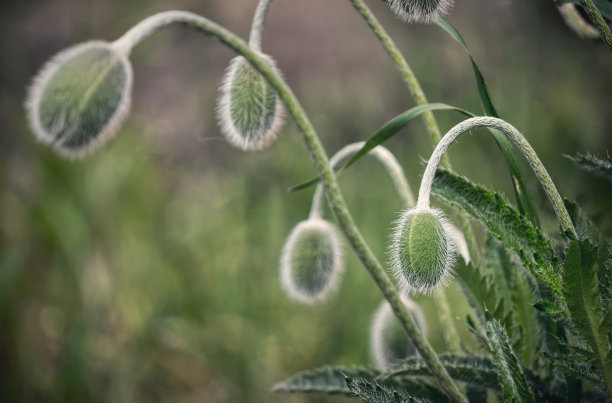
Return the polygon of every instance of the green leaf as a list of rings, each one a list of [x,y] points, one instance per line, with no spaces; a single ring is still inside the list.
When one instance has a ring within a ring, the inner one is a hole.
[[[470,117],[476,116],[463,109],[442,103],[429,103],[431,104],[419,105],[414,107],[393,118],[376,131],[366,142],[360,151],[343,167],[336,170],[338,174],[344,169],[353,164],[371,150],[397,133],[409,123],[422,114],[429,111],[444,110],[454,110]],[[316,177],[302,183],[289,188],[290,192],[301,190],[309,187],[319,182],[319,178]]]
[[[282,382],[275,385],[272,390],[273,392],[292,393],[313,393],[315,392],[329,394],[342,394],[347,395],[351,393],[346,384],[345,378],[348,376],[373,379],[380,374],[378,371],[361,367],[350,368],[346,367],[324,367],[316,369],[302,372]]]
[[[588,154],[578,154],[575,156],[564,155],[569,159],[575,163],[578,167],[586,171],[594,174],[612,183],[612,157],[609,156],[603,159],[597,157],[591,154],[587,153]]]
[[[509,343],[508,337],[503,327],[495,319],[488,311],[485,314],[485,327],[489,348],[491,352],[493,364],[497,370],[503,388],[505,400],[515,402],[535,402],[535,398],[527,383],[527,381],[517,357]]]
[[[500,384],[495,367],[489,359],[482,357],[473,356],[469,357],[454,355],[448,355],[444,354],[439,356],[440,361],[453,379],[491,389],[500,389]],[[399,376],[409,375],[412,376],[432,376],[424,360],[419,357],[411,357],[393,364],[389,370],[380,376],[383,380]]]
[[[610,358],[611,351],[608,339],[609,328],[603,310],[599,290],[596,264],[598,257],[597,247],[585,240],[572,240],[566,251],[566,259],[564,265],[563,290],[570,316],[570,320],[576,332],[593,352],[592,357],[596,362],[600,374],[608,381],[612,376],[612,362]]]
[[[432,188],[434,195],[450,205],[457,208],[482,221],[492,233],[508,248],[517,252],[523,263],[536,278],[552,290],[557,296],[561,296],[561,280],[559,275],[553,268],[557,261],[550,243],[525,217],[511,207],[505,199],[498,194],[494,193],[479,185],[474,184],[466,178],[442,169],[438,169]]]
[[[502,133],[496,130],[489,130],[493,135],[497,143],[504,155],[512,177],[513,188],[518,201],[519,211],[527,216],[532,223],[539,228],[539,222],[536,209],[529,196],[520,167],[518,163],[518,154],[510,140]],[[446,32],[461,45],[470,59],[476,80],[480,98],[485,114],[489,116],[500,117],[494,105],[487,85],[483,75],[468,47],[466,43],[456,28],[447,20],[443,18],[439,18],[436,23]]]
[[[375,381],[364,379],[366,378],[352,377],[347,376],[345,379],[347,386],[351,393],[366,402],[375,403],[413,403],[428,402],[426,400],[410,397],[399,391],[385,385],[381,385]]]
[[[534,308],[535,308],[539,311],[547,314],[548,315],[555,316],[553,315],[563,314],[564,312],[561,307],[560,307],[556,304],[553,302],[546,300],[540,300],[534,304]]]

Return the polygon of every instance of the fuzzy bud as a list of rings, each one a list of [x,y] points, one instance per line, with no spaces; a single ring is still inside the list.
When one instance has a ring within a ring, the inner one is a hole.
[[[434,22],[439,16],[447,14],[453,6],[453,0],[385,0],[395,14],[401,19],[406,22],[429,23]]]
[[[396,225],[391,244],[390,253],[392,268],[401,284],[411,290],[419,292],[430,292],[440,285],[444,285],[448,277],[452,275],[455,258],[455,252],[456,248],[451,226],[441,210],[429,208],[425,209],[410,209],[403,212]]]
[[[372,359],[375,365],[379,370],[383,371],[387,370],[394,361],[400,360],[417,354],[416,349],[407,336],[399,321],[394,315],[390,306],[387,301],[383,301],[374,316],[370,331],[370,351]],[[408,309],[413,315],[419,328],[426,338],[427,331],[425,317],[419,305],[408,297],[401,295],[402,301]]]
[[[327,221],[320,219],[309,219],[299,223],[290,234],[283,249],[280,263],[281,267],[281,282],[287,294],[292,298],[300,302],[309,303],[324,299],[334,289],[343,270],[343,266],[339,235],[335,228]]]
[[[113,137],[129,112],[133,77],[131,65],[125,55],[114,48],[110,43],[99,41],[91,41],[68,48],[55,56],[40,70],[30,87],[26,106],[31,127],[39,140],[54,147],[60,154],[68,156],[83,156],[101,146]]]
[[[239,56],[232,60],[224,78],[220,89],[221,95],[217,110],[218,120],[223,134],[231,144],[245,150],[256,150],[264,148],[273,141],[284,120],[284,111],[281,102],[273,88],[257,70],[243,57]],[[273,66],[273,61],[269,56],[261,55]]]

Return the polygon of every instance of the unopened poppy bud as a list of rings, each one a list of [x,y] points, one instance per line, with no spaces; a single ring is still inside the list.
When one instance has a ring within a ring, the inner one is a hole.
[[[232,60],[224,78],[221,88],[221,96],[217,110],[218,120],[224,135],[231,144],[245,150],[255,150],[264,148],[273,141],[284,120],[284,113],[282,104],[273,88],[257,70],[243,57],[239,56]],[[270,64],[274,65],[272,59],[263,55]]]
[[[388,369],[391,363],[417,354],[416,349],[407,336],[399,321],[394,315],[390,306],[387,301],[383,301],[377,310],[372,321],[370,332],[370,350],[372,359],[375,365],[379,370],[384,371]],[[426,323],[424,315],[419,305],[408,297],[402,295],[401,298],[407,309],[412,313],[419,328],[425,337],[427,333]]]
[[[428,208],[426,209],[412,209],[404,211],[397,222],[390,249],[392,268],[401,284],[416,292],[429,292],[439,285],[443,285],[445,281],[452,273],[455,260],[455,245],[451,227],[445,217],[443,212],[437,209]]]
[[[281,267],[281,282],[285,290],[290,297],[301,302],[309,303],[324,299],[335,287],[343,269],[342,257],[339,234],[329,222],[321,219],[308,219],[298,224],[290,234],[283,249],[280,263]]]
[[[126,56],[114,48],[110,43],[99,41],[90,41],[67,49],[54,56],[39,72],[30,88],[26,106],[31,127],[39,140],[54,147],[60,154],[70,156],[82,156],[101,146],[113,137],[129,112],[133,77],[131,65]]]
[[[395,14],[401,19],[406,22],[413,22],[430,23],[435,21],[439,16],[447,14],[453,6],[453,0],[385,0]]]

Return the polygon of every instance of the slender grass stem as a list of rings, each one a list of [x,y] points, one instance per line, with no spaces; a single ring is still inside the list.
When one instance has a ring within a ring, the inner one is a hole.
[[[472,129],[480,127],[490,127],[501,131],[511,140],[522,153],[527,160],[541,184],[557,216],[563,232],[577,238],[576,231],[564,203],[546,169],[531,146],[520,132],[510,124],[498,118],[490,117],[474,117],[461,122],[448,131],[436,147],[430,158],[421,182],[417,203],[417,208],[427,208],[429,204],[431,189],[437,168],[442,158],[454,140],[462,134]]]
[[[131,29],[121,38],[114,43],[117,48],[127,53],[142,40],[164,27],[174,25],[182,25],[215,37],[249,61],[253,67],[259,71],[277,92],[298,127],[323,186],[330,206],[342,230],[354,251],[373,279],[392,308],[406,332],[432,374],[451,401],[468,403],[429,343],[420,331],[413,317],[401,300],[397,289],[366,243],[355,223],[347,207],[323,146],[316,132],[298,100],[284,80],[259,53],[251,49],[247,43],[223,27],[199,15],[183,11],[167,11],[148,17]]]
[[[579,0],[582,6],[589,17],[591,21],[600,34],[605,43],[606,43],[612,52],[612,32],[599,11],[596,7],[592,0]]]

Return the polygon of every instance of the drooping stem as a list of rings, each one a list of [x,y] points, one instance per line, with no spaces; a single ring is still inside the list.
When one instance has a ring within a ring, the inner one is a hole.
[[[465,132],[478,127],[490,127],[501,131],[511,140],[522,153],[527,160],[541,184],[557,216],[563,231],[576,237],[576,231],[561,197],[548,173],[533,149],[520,132],[510,124],[499,118],[487,117],[474,117],[461,122],[448,131],[436,147],[430,158],[421,182],[417,203],[417,208],[428,208],[432,184],[440,161],[454,140]]]
[[[585,11],[591,20],[591,21],[600,34],[605,43],[607,44],[612,52],[612,33],[609,27],[603,18],[601,14],[594,4],[592,0],[580,0],[580,2]]]
[[[371,150],[368,154],[377,159],[384,167],[392,180],[394,187],[402,201],[402,205],[409,208],[415,204],[415,198],[401,166],[393,154],[386,148],[380,145]],[[330,161],[331,168],[335,170],[360,150],[366,142],[356,142],[345,146],[333,155]],[[320,218],[322,215],[324,194],[323,187],[320,182],[316,188],[311,206],[310,218]]]
[[[432,374],[451,401],[467,403],[467,399],[462,394],[431,346],[420,331],[413,317],[401,300],[397,289],[366,243],[349,212],[323,146],[310,121],[299,102],[285,81],[259,53],[251,49],[247,43],[223,27],[199,15],[183,11],[167,11],[149,17],[130,30],[115,43],[116,48],[129,52],[132,48],[142,40],[163,27],[171,25],[182,25],[215,37],[249,61],[253,67],[259,71],[275,90],[298,127],[323,186],[330,206],[343,232],[354,251],[373,279],[392,308],[406,332]]]
[[[271,4],[272,0],[260,0],[256,9],[253,20],[249,38],[249,44],[253,50],[261,51],[262,33],[265,21],[269,8]]]

